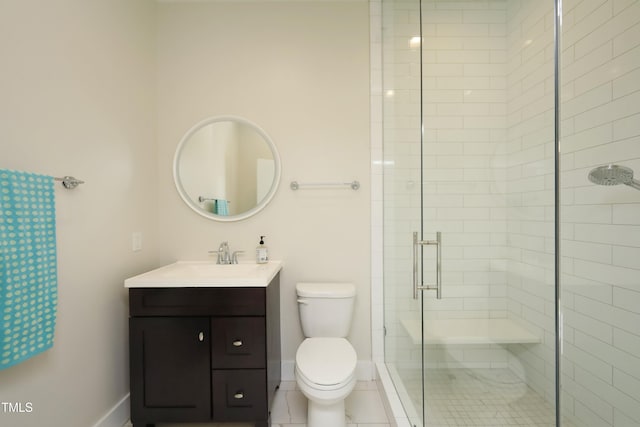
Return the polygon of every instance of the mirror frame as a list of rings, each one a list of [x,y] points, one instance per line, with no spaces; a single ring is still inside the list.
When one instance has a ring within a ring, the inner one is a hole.
[[[238,116],[228,115],[222,116],[214,116],[203,119],[191,127],[181,139],[175,151],[173,163],[173,176],[175,185],[178,192],[183,201],[194,211],[198,214],[206,218],[217,221],[226,222],[238,221],[246,219],[256,214],[265,208],[274,197],[279,185],[281,176],[281,164],[279,154],[273,141],[265,131],[253,122]],[[205,210],[199,205],[197,201],[191,199],[184,188],[180,179],[180,161],[182,150],[192,135],[205,126],[223,121],[231,121],[251,127],[262,137],[269,147],[273,156],[274,162],[274,178],[270,188],[266,196],[253,208],[239,214],[226,216],[218,215]]]

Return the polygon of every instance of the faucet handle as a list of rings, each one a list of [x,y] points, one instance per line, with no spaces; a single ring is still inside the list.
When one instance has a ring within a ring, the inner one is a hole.
[[[240,250],[238,251],[234,251],[232,257],[232,264],[238,264],[238,254],[244,253],[245,251]]]

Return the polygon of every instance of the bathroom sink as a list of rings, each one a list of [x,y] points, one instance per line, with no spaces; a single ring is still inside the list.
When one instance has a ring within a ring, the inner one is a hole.
[[[205,261],[179,261],[127,279],[125,279],[125,288],[187,287],[263,287],[268,285],[282,267],[281,261],[270,261],[266,264],[246,263],[223,265]]]

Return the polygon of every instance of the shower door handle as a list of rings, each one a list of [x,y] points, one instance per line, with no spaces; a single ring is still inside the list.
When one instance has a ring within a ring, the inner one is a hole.
[[[441,232],[436,232],[436,240],[418,240],[418,232],[413,232],[413,298],[418,299],[418,291],[425,290],[435,290],[437,299],[442,299],[441,286]],[[431,245],[436,245],[436,285],[427,285],[423,286],[418,284],[418,270],[419,266],[418,259],[418,254],[420,246],[428,246]]]

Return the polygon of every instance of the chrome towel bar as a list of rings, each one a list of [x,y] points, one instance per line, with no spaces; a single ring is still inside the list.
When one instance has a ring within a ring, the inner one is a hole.
[[[295,191],[304,187],[327,187],[342,186],[346,186],[350,187],[354,191],[359,189],[360,185],[359,181],[355,180],[351,182],[330,182],[308,183],[300,183],[296,181],[292,181],[290,184],[290,188]]]

